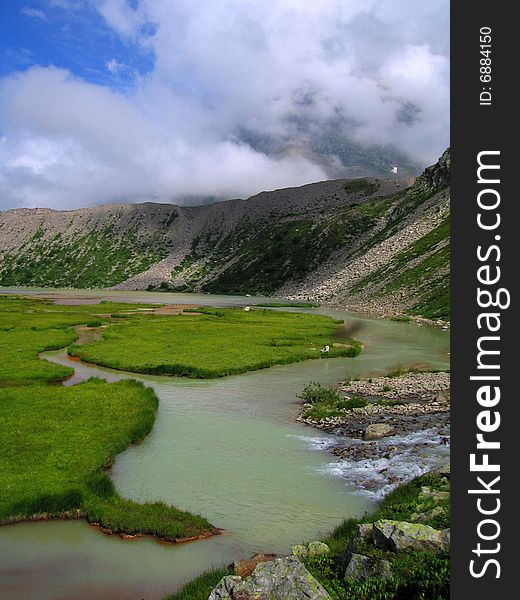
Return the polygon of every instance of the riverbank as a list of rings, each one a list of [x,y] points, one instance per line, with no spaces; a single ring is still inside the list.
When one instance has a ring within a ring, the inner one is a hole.
[[[330,343],[330,351],[325,356],[355,356],[361,349],[360,342],[334,343],[335,332],[342,322],[323,316],[256,310],[175,307],[172,311],[158,310],[157,306],[106,302],[95,304],[54,304],[47,300],[0,296],[0,359],[5,366],[0,375],[0,416],[5,419],[6,431],[1,443],[2,454],[0,483],[5,491],[0,502],[0,524],[61,518],[83,518],[108,534],[118,534],[127,539],[143,535],[152,535],[162,540],[176,543],[208,537],[218,532],[207,519],[159,502],[139,503],[120,497],[107,473],[116,455],[132,444],[138,444],[152,430],[159,400],[152,389],[131,379],[109,384],[100,379],[90,379],[72,387],[59,385],[73,374],[73,368],[40,360],[39,353],[67,346],[80,336],[82,344],[69,347],[69,353],[121,369],[203,377],[214,377],[318,357],[322,346]],[[91,349],[101,349],[102,357],[92,360]],[[95,336],[83,337],[86,330],[100,333]]]
[[[363,318],[351,313],[315,310],[350,324],[360,324],[360,334],[366,346],[360,357],[306,361],[227,378],[207,380],[135,376],[153,389],[161,401],[152,431],[143,442],[118,455],[110,475],[120,495],[138,502],[158,499],[206,516],[210,522],[226,528],[230,535],[217,536],[200,543],[174,546],[156,543],[147,536],[131,543],[121,541],[118,535],[105,536],[81,521],[30,523],[0,528],[0,548],[8,558],[0,569],[4,593],[14,600],[24,598],[37,588],[42,598],[57,600],[55,581],[60,581],[60,595],[94,595],[100,598],[118,597],[130,600],[136,595],[157,600],[213,564],[225,564],[263,550],[284,553],[302,539],[316,539],[319,531],[330,531],[345,518],[374,511],[374,501],[362,496],[326,470],[330,457],[322,449],[331,437],[294,424],[297,408],[294,395],[311,379],[330,386],[349,373],[361,377],[388,370],[398,364],[425,364],[446,369],[447,334],[432,328]],[[69,360],[65,351],[45,353],[45,361],[36,359],[25,371],[30,375],[38,365],[73,367],[76,375],[66,385],[95,376],[111,381],[135,377],[131,373],[107,370]],[[163,295],[161,301],[174,304],[245,306],[255,303],[252,298]],[[157,295],[136,293],[83,293],[90,299],[148,303],[157,301]],[[127,312],[128,304],[118,309],[106,308],[106,312]],[[103,313],[95,304],[90,311]],[[57,306],[63,316],[69,311]]]
[[[0,418],[4,425],[0,445],[0,526],[27,521],[80,518],[98,526],[102,531],[128,537],[152,535],[160,539],[175,542],[211,535],[217,531],[206,519],[161,503],[139,503],[120,497],[107,473],[116,455],[131,445],[140,443],[153,428],[159,400],[152,389],[132,379],[109,384],[99,379],[92,379],[71,387],[58,385],[74,372],[73,368],[52,364],[39,358],[39,353],[69,344],[79,336],[74,327],[87,323],[98,325],[111,323],[111,315],[120,310],[142,310],[142,306],[107,303],[101,306],[109,317],[99,317],[100,306],[59,306],[40,300],[0,296]]]
[[[397,370],[384,377],[351,380],[340,383],[336,389],[309,383],[302,394],[304,403],[298,420],[336,436],[338,443],[328,449],[342,461],[348,460],[348,471],[377,469],[386,472],[376,491],[383,501],[375,514],[358,519],[348,519],[323,540],[320,551],[313,555],[303,546],[295,546],[294,553],[303,563],[321,591],[316,597],[343,600],[410,597],[448,599],[449,593],[450,469],[445,466],[431,472],[417,457],[431,449],[426,439],[437,436],[446,447],[449,441],[450,375],[446,372],[423,372]],[[247,560],[238,561],[224,569],[205,572],[166,600],[206,600],[213,589],[213,597],[238,598],[249,586],[270,585],[260,573],[255,581],[249,577],[259,563],[273,559],[258,555]],[[393,458],[397,463],[413,461],[417,471],[407,469],[398,477],[389,466]],[[398,547],[392,540],[393,531],[399,531]],[[358,480],[357,487],[368,492],[373,491]],[[287,570],[295,566],[290,561],[282,564]],[[292,574],[285,572],[284,577],[287,581]],[[381,468],[381,459],[388,465]],[[410,474],[419,475],[410,481]]]
[[[301,422],[334,435],[337,441],[326,448],[338,459],[336,464],[331,464],[331,470],[365,493],[380,498],[401,483],[425,472],[448,457],[450,437],[450,377],[448,372],[407,372],[397,371],[388,376],[358,380],[344,381],[335,388],[325,388],[313,384],[306,386],[301,397],[305,401],[297,419]]]
[[[214,532],[214,528],[206,519],[161,503],[137,503],[120,497],[106,472],[117,454],[132,444],[138,444],[151,431],[157,408],[157,398],[153,391],[140,383],[130,380],[110,384],[92,379],[72,387],[34,385],[0,388],[0,417],[5,425],[0,446],[0,483],[3,491],[0,503],[0,524],[4,525],[31,520],[47,520],[59,518],[83,518],[93,524],[97,524],[104,533],[116,533],[125,536],[152,535],[160,539],[176,542],[188,537],[205,536]]]
[[[443,467],[399,486],[385,497],[377,511],[360,519],[347,519],[322,541],[293,547],[293,557],[285,558],[259,554],[250,559],[237,561],[227,567],[207,571],[185,585],[176,593],[163,600],[206,600],[210,598],[245,599],[257,597],[247,589],[260,593],[268,588],[276,588],[272,596],[276,600],[282,600],[292,578],[299,577],[301,586],[310,586],[316,597],[325,600],[365,600],[408,598],[434,598],[441,600],[449,598],[450,567],[450,469]],[[284,565],[284,572],[275,579],[276,566]],[[302,597],[310,597],[302,592]]]

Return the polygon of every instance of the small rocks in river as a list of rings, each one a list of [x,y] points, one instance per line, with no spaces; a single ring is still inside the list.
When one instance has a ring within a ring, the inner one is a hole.
[[[378,520],[373,524],[374,544],[380,548],[394,551],[409,550],[429,551],[437,553],[449,552],[450,546],[450,529],[438,530],[426,525],[401,521],[387,520]]]
[[[381,438],[393,435],[396,433],[394,427],[390,425],[383,423],[376,423],[367,426],[364,433],[364,440],[372,440]]]
[[[210,594],[208,600],[300,600],[304,598],[308,600],[330,600],[330,596],[317,580],[311,575],[300,561],[294,557],[288,557],[258,564],[251,576],[244,579],[238,576],[226,576],[220,581]]]
[[[349,577],[361,581],[371,578],[382,578],[384,579],[391,578],[393,575],[390,564],[387,560],[371,558],[359,554],[353,553],[351,556],[345,571],[345,578]]]

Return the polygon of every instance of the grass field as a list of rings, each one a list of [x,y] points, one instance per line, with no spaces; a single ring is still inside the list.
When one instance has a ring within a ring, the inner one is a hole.
[[[72,369],[51,364],[38,358],[38,354],[43,351],[57,349],[67,346],[78,337],[73,326],[90,323],[107,324],[114,320],[109,316],[117,311],[138,309],[148,305],[133,305],[107,302],[94,305],[66,306],[53,304],[45,300],[21,298],[12,296],[0,296],[0,387],[38,383],[48,383],[60,381],[72,373]]]
[[[135,381],[129,380],[108,384],[100,380],[91,380],[73,387],[35,385],[0,388],[0,420],[2,424],[2,434],[0,440],[0,521],[5,522],[12,518],[19,519],[35,515],[56,514],[77,511],[88,519],[114,531],[128,533],[148,533],[167,538],[174,538],[200,534],[213,528],[206,520],[163,505],[139,504],[118,497],[109,479],[102,471],[111,464],[115,454],[124,450],[129,444],[139,442],[152,429],[157,405],[157,398],[152,390]]]
[[[112,531],[131,534],[149,533],[165,538],[174,539],[199,535],[212,530],[212,525],[203,518],[159,503],[139,504],[119,497],[104,470],[111,465],[115,455],[130,444],[139,442],[152,428],[157,407],[157,399],[153,390],[131,380],[108,384],[101,380],[93,380],[71,387],[52,385],[72,373],[72,369],[52,364],[38,358],[38,352],[65,346],[78,338],[73,326],[90,322],[109,324],[114,321],[110,314],[144,307],[137,305],[107,303],[96,305],[60,306],[39,300],[0,296],[0,490],[0,522],[6,523],[24,519],[58,516],[82,516]]]
[[[319,357],[321,347],[332,342],[338,323],[328,317],[257,310],[247,312],[237,309],[197,309],[197,313],[163,316],[143,314],[141,309],[154,305],[103,302],[93,305],[57,305],[45,300],[0,295],[0,490],[0,524],[31,518],[49,518],[53,516],[83,517],[115,532],[133,534],[150,533],[166,539],[176,539],[204,534],[214,529],[206,519],[160,503],[139,504],[119,497],[106,471],[116,455],[129,445],[141,441],[152,428],[158,401],[152,389],[130,379],[111,384],[95,379],[69,387],[57,385],[74,370],[39,359],[39,352],[68,346],[78,338],[78,325],[103,326],[105,340],[84,346],[74,346],[71,352],[93,362],[132,371],[205,377],[214,377],[278,364]],[[355,355],[360,351],[360,343],[353,342],[332,349],[330,356]]]
[[[172,316],[147,315],[130,317],[106,330],[103,334],[104,340],[80,346],[71,346],[69,353],[85,361],[112,368],[134,372],[202,378],[218,377],[320,357],[356,356],[361,350],[360,342],[352,341],[332,346],[340,322],[324,316],[263,310],[222,309],[200,308],[195,312]],[[324,345],[330,345],[330,352],[323,355],[320,351]]]

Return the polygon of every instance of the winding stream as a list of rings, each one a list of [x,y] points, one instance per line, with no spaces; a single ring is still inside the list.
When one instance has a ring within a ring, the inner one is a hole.
[[[329,530],[344,519],[375,508],[375,500],[346,482],[326,448],[334,442],[334,437],[295,423],[298,407],[296,395],[310,379],[327,385],[347,377],[378,374],[398,365],[419,363],[439,368],[447,368],[449,337],[445,331],[413,324],[376,320],[338,310],[322,309],[315,312],[362,323],[356,335],[366,346],[360,357],[307,361],[215,380],[188,380],[125,373],[69,361],[64,351],[45,353],[45,359],[75,367],[75,376],[66,382],[68,386],[94,375],[112,381],[125,377],[138,379],[153,387],[161,401],[153,432],[139,445],[118,455],[111,475],[121,495],[140,501],[158,499],[206,516],[214,525],[228,530],[222,536],[178,546],[162,544],[148,537],[124,542],[116,536],[105,536],[82,521],[26,523],[0,528],[0,596],[15,600],[37,596],[39,600],[85,599],[160,599],[209,566],[226,564],[259,551],[284,552],[294,544]],[[243,297],[131,292],[66,291],[62,294],[53,290],[55,297],[94,298],[140,302],[191,303],[234,306],[253,304],[261,299]]]

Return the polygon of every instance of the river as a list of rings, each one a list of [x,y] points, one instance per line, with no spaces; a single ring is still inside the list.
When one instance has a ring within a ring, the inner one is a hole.
[[[320,536],[348,517],[375,509],[375,496],[361,493],[325,448],[334,443],[334,437],[294,422],[299,408],[296,395],[310,380],[329,385],[347,377],[375,375],[399,365],[421,364],[443,369],[449,365],[449,335],[443,330],[417,324],[377,320],[339,310],[323,308],[312,311],[361,324],[356,336],[366,345],[359,357],[306,361],[214,380],[195,380],[137,375],[70,362],[63,351],[45,353],[45,359],[75,367],[75,376],[66,382],[67,386],[94,375],[112,381],[129,376],[153,387],[160,400],[155,426],[143,443],[118,454],[111,475],[120,494],[138,501],[162,500],[189,511],[203,514],[216,526],[227,530],[223,535],[184,545],[162,544],[148,537],[130,541],[104,535],[83,521],[24,523],[0,528],[0,596],[15,600],[30,599],[53,600],[96,598],[158,600],[211,565],[223,565],[258,551],[285,552],[294,544]],[[246,297],[83,290],[50,291],[30,289],[22,292],[53,297],[68,302],[107,300],[134,302],[153,302],[235,306],[257,303],[263,299]],[[0,289],[0,293],[19,293],[23,290]]]

